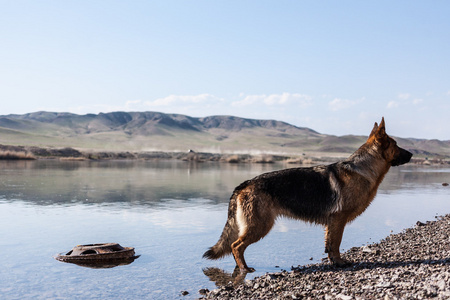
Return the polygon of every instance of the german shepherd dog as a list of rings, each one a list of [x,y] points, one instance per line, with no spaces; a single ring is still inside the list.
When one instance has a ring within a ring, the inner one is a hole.
[[[396,141],[386,134],[384,117],[379,126],[376,122],[367,141],[347,159],[328,165],[324,165],[306,168],[292,168],[266,173],[244,182],[235,188],[230,200],[228,211],[228,218],[218,242],[203,254],[203,258],[216,259],[232,253],[237,265],[241,272],[252,272],[256,270],[247,266],[244,257],[244,252],[249,245],[258,241],[268,234],[278,216],[284,216],[318,224],[325,225],[325,250],[331,262],[339,266],[344,266],[350,263],[341,258],[339,250],[345,225],[364,212],[376,195],[378,187],[391,166],[396,166],[404,164],[410,161],[412,154],[406,150],[398,147]]]

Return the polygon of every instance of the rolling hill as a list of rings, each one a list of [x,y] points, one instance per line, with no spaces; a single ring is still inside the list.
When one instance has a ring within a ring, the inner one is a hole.
[[[71,147],[82,150],[97,151],[186,151],[190,149],[201,152],[224,153],[269,153],[300,154],[305,153],[326,154],[330,156],[342,156],[352,152],[362,144],[367,137],[363,136],[334,136],[319,133],[309,128],[299,127],[281,121],[248,119],[231,116],[212,116],[198,118],[177,114],[167,114],[156,112],[117,112],[80,115],[69,113],[62,113],[41,111],[22,115],[8,115],[0,116],[0,144],[45,147]],[[399,144],[419,155],[450,157],[450,141],[410,139],[397,139]]]

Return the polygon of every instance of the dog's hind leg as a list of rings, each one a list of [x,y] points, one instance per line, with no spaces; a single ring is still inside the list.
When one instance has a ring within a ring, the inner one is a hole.
[[[239,268],[241,272],[253,272],[256,270],[253,268],[248,267],[245,261],[244,256],[244,252],[245,250],[251,243],[248,242],[248,238],[247,240],[245,236],[241,237],[231,245],[233,255],[235,259],[237,267]]]
[[[341,258],[339,248],[341,243],[344,230],[345,226],[347,222],[347,215],[341,214],[330,216],[330,220],[326,227],[325,242],[325,253],[328,253],[328,256],[331,262],[338,266],[345,266],[351,263]]]
[[[262,208],[262,207],[257,208],[251,205],[250,205],[243,209],[238,205],[237,212],[237,221],[239,229],[239,238],[230,246],[237,265],[242,272],[253,272],[256,270],[247,266],[244,256],[244,252],[249,245],[258,241],[264,237],[270,231],[274,224],[275,220],[272,210],[267,207]]]
[[[231,245],[233,255],[235,259],[237,265],[242,272],[254,272],[255,269],[247,266],[244,256],[244,252],[249,245],[258,241],[264,237],[269,232],[272,227],[274,222],[271,224],[265,224],[264,228],[258,228],[258,230],[252,230],[251,227]]]

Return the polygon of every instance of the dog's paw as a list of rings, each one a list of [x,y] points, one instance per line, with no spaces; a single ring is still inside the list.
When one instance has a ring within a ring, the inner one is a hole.
[[[247,266],[245,266],[241,268],[240,268],[237,264],[233,273],[234,275],[237,271],[238,272],[242,274],[251,273],[255,272],[255,269]]]
[[[244,269],[241,269],[241,272],[246,273],[251,273],[255,272],[255,269],[251,267],[248,267]]]
[[[334,266],[341,268],[344,268],[352,265],[352,263],[351,261],[340,258],[336,259],[331,259],[332,262]]]

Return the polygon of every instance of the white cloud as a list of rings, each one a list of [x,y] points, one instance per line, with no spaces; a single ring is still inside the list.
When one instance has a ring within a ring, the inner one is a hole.
[[[289,99],[289,95],[288,95],[285,93],[281,95],[275,94],[267,96],[264,100],[263,100],[265,104],[269,105],[280,104],[285,104]]]
[[[389,109],[396,108],[400,105],[399,102],[395,101],[391,101],[387,104],[387,108]]]
[[[415,105],[417,105],[423,102],[423,99],[417,99],[419,98],[415,99],[414,98],[413,103]]]
[[[160,98],[152,101],[145,101],[144,104],[149,107],[155,107],[168,106],[176,104],[196,104],[214,101],[222,101],[222,99],[210,94],[201,94],[197,95],[170,95],[164,98]]]
[[[401,94],[399,95],[398,96],[399,100],[393,100],[389,102],[388,101],[387,107],[388,109],[392,109],[397,108],[401,106],[405,107],[406,106],[410,106],[412,105],[417,106],[421,104],[424,100],[420,98],[414,98],[413,100],[410,94]]]
[[[127,111],[135,109],[136,107],[140,107],[142,104],[142,100],[128,100],[130,101],[126,101],[124,109],[125,110]]]
[[[264,100],[266,96],[264,95],[249,95],[244,98],[244,99],[236,101],[233,101],[231,104],[232,106],[239,107],[245,106],[252,105],[256,103],[264,101]]]
[[[331,101],[328,104],[329,109],[333,111],[337,111],[339,110],[346,109],[353,106],[359,102],[346,99],[336,98]]]
[[[302,107],[306,107],[312,105],[312,98],[307,95],[295,93],[293,94],[284,92],[286,93],[278,94],[264,95],[266,94],[258,95],[247,95],[244,99],[232,102],[232,106],[239,107],[257,104],[264,104],[269,106],[276,105],[280,105],[291,104],[298,105]],[[245,96],[241,94],[240,97]]]
[[[282,104],[291,103],[298,104],[301,106],[307,106],[311,105],[311,98],[310,96],[296,93],[293,94],[287,93],[280,94],[282,95],[274,94],[270,95],[264,99],[264,103],[265,103],[269,105],[278,104]]]
[[[398,93],[398,98],[404,100],[405,100],[409,99],[411,95],[408,93],[400,93],[399,95]]]

